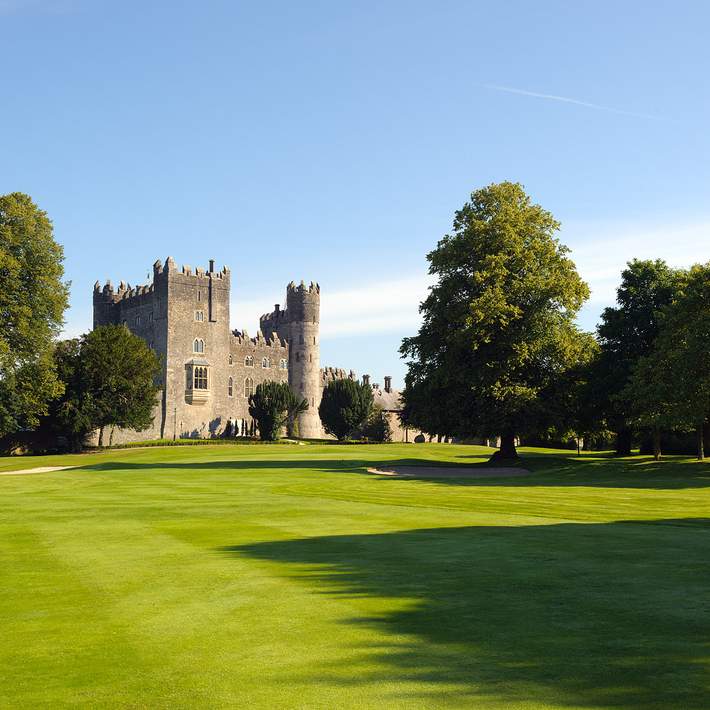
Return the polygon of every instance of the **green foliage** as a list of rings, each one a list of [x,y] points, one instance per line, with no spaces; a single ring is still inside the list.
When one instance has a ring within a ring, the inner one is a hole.
[[[632,373],[641,359],[651,352],[659,332],[662,313],[678,293],[683,280],[683,272],[671,268],[662,260],[632,260],[622,274],[622,281],[617,291],[617,306],[604,309],[597,332],[601,349],[599,357],[590,369],[589,408],[614,431],[618,432],[617,454],[628,455],[631,445],[630,431],[633,426],[644,423],[639,419],[639,408],[634,403],[634,399],[646,396],[638,386],[627,390]]]
[[[329,382],[324,389],[319,409],[319,415],[326,432],[335,436],[340,440],[344,440],[362,427],[368,421],[373,407],[373,397],[371,388],[367,385],[350,379],[340,379]]]
[[[50,415],[42,425],[49,425],[55,432],[68,438],[73,449],[81,448],[87,435],[99,428],[99,445],[103,445],[103,433],[106,426],[144,430],[151,426],[158,388],[154,382],[160,373],[160,364],[156,355],[142,339],[132,334],[125,326],[109,325],[98,327],[78,340],[69,340],[58,344],[55,355],[56,367],[65,388],[64,395],[51,405]]]
[[[427,257],[436,282],[420,309],[424,321],[417,336],[404,339],[400,352],[409,359],[404,398],[403,421],[431,433],[463,436],[501,434],[503,454],[515,457],[514,435],[551,426],[555,408],[544,395],[553,391],[553,383],[578,362],[585,338],[577,329],[573,319],[590,291],[580,278],[566,248],[554,236],[559,226],[551,214],[532,202],[520,185],[507,182],[479,189],[455,216],[452,234],[445,236]]]
[[[273,441],[278,439],[283,428],[289,419],[293,419],[299,414],[309,409],[307,399],[297,397],[288,384],[283,382],[268,381],[257,385],[255,392],[249,398],[249,413],[256,420],[260,437],[264,441]]]
[[[68,299],[68,285],[63,282],[63,250],[54,240],[52,225],[46,214],[35,205],[29,196],[19,193],[12,193],[0,197],[0,437],[38,424],[38,418],[47,412],[47,402],[61,394],[62,388],[54,370],[52,356],[53,340],[60,330]]]
[[[389,420],[387,414],[380,405],[375,405],[372,409],[371,413],[361,432],[363,438],[368,441],[380,443],[390,442],[392,434]]]
[[[622,392],[621,400],[628,404],[630,414],[639,425],[658,432],[663,428],[696,429],[698,441],[698,457],[703,459],[703,427],[710,416],[710,286],[710,264],[693,266],[687,273],[674,301],[664,309],[658,334],[649,353],[638,360],[627,385]]]

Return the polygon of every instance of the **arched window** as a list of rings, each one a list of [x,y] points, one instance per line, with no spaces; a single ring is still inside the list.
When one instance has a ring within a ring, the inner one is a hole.
[[[233,365],[233,357],[231,353],[229,355],[228,362],[229,360],[229,365]]]
[[[138,327],[139,327],[141,323],[141,319],[140,315],[137,315],[135,318],[135,326]]]
[[[208,389],[208,382],[207,367],[199,366],[194,368],[194,389],[204,390]]]
[[[228,381],[228,396],[231,397],[233,396],[233,378],[229,376]]]
[[[250,396],[254,394],[254,383],[252,377],[246,377],[244,384],[244,396],[248,398]]]
[[[264,357],[262,360],[262,368],[270,368],[270,362],[269,358]]]
[[[253,367],[254,365],[254,360],[253,356],[246,356],[245,359],[245,366],[249,367]]]
[[[196,311],[195,312],[195,320],[199,322],[203,322],[204,320],[204,312],[200,310]]]
[[[199,338],[196,338],[193,343],[193,352],[196,353],[204,353],[204,340]]]

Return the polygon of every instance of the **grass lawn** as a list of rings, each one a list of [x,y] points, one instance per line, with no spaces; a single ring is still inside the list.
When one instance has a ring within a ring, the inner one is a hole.
[[[0,707],[253,708],[679,708],[697,710],[710,708],[710,465],[676,457],[656,464],[643,456],[618,461],[604,456],[524,450],[525,465],[535,473],[528,478],[407,480],[368,475],[365,468],[378,462],[472,464],[484,461],[484,449],[466,446],[428,445],[350,446],[223,446],[124,450],[80,456],[0,459],[0,470],[75,463],[81,469],[32,475],[0,476]]]

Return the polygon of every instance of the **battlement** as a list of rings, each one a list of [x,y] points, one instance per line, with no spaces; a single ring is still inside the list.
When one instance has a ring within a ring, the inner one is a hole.
[[[184,264],[179,270],[174,259],[168,255],[164,266],[159,259],[153,265],[153,269],[154,277],[171,274],[192,277],[196,278],[223,279],[229,278],[230,270],[227,266],[223,266],[221,271],[214,271],[214,260],[209,260],[209,268],[196,267],[194,273],[191,266]]]
[[[310,286],[306,286],[303,280],[297,286],[293,280],[287,286],[287,293],[303,293],[320,294],[320,287],[318,283],[310,282]]]
[[[328,367],[321,368],[320,373],[321,382],[323,386],[329,382],[337,380],[349,379],[352,380],[357,380],[357,375],[352,369],[348,371],[342,368],[336,368],[328,366]]]
[[[286,341],[280,338],[277,333],[273,332],[268,336],[259,331],[255,337],[250,337],[245,329],[241,331],[234,329],[231,334],[235,340],[237,345],[245,345],[249,344],[258,347],[266,347],[276,349],[285,349],[288,347]]]
[[[154,293],[155,287],[153,283],[133,287],[129,284],[121,281],[117,289],[113,289],[112,281],[108,280],[102,288],[98,280],[94,285],[94,298],[102,298],[106,301],[113,303],[126,302],[130,300],[143,297],[150,294]]]

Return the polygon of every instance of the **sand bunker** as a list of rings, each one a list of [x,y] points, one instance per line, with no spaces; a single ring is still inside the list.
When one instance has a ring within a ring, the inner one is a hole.
[[[73,468],[77,468],[74,466],[46,466],[44,467],[40,467],[29,469],[5,471],[0,471],[0,475],[21,475],[28,474],[45,473],[64,470]]]
[[[531,475],[531,472],[525,469],[514,467],[478,467],[474,468],[456,467],[421,466],[382,466],[380,469],[368,468],[369,473],[401,478],[481,478],[504,477],[519,477]]]

